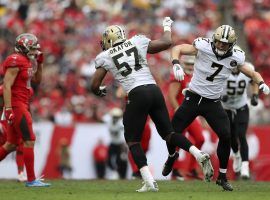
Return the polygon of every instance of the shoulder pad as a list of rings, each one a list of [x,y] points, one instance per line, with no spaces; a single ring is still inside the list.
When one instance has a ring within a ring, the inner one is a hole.
[[[211,40],[209,38],[205,38],[199,37],[200,38],[196,38],[193,42],[193,46],[197,49],[201,49],[204,48],[204,47],[209,45],[210,43],[211,45]]]
[[[3,66],[7,68],[10,67],[17,67],[21,66],[24,62],[27,62],[27,58],[24,56],[20,54],[11,54],[11,55],[7,57],[3,65],[5,65]]]

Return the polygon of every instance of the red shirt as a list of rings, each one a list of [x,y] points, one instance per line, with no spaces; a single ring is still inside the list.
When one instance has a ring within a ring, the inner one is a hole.
[[[105,162],[107,160],[108,154],[108,149],[106,145],[102,144],[98,144],[94,149],[93,152],[94,160],[97,162]]]
[[[31,80],[33,76],[33,71],[32,64],[29,58],[23,55],[18,53],[14,53],[7,57],[5,61],[3,63],[3,68],[4,74],[5,74],[8,68],[18,67],[19,71],[11,88],[11,102],[12,106],[24,106],[24,105],[28,107],[29,105],[30,100],[33,94],[33,91],[31,87]]]
[[[187,74],[184,76],[184,80],[180,81],[175,80],[174,75],[175,74],[171,74],[170,77],[170,83],[173,82],[180,82],[178,83],[182,86],[181,87],[179,91],[177,96],[177,100],[179,104],[180,105],[181,105],[184,99],[184,95],[182,94],[182,90],[186,88],[188,88],[188,86],[191,80],[192,76]]]

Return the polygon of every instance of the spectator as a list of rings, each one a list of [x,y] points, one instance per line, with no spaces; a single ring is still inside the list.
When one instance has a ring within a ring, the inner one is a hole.
[[[97,178],[99,179],[103,179],[105,178],[106,170],[108,155],[108,147],[103,143],[102,139],[99,139],[97,144],[94,148],[93,152],[93,156],[95,168]]]

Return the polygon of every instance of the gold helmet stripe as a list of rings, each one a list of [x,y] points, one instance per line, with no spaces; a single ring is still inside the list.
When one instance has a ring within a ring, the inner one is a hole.
[[[120,26],[116,25],[115,25],[120,31],[122,38],[125,38],[124,32],[122,28]]]

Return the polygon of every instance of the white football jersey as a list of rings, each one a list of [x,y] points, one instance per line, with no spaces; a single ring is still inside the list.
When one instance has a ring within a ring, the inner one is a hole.
[[[242,51],[237,49],[233,49],[232,54],[226,57],[221,58],[215,54],[212,48],[212,39],[208,38],[196,38],[193,43],[194,47],[198,50],[194,66],[194,72],[189,87],[190,89],[203,97],[211,99],[215,99],[219,98],[222,92],[224,83],[231,73],[231,70],[239,65],[243,65],[245,60],[245,53]]]
[[[111,141],[111,144],[113,144],[117,145],[125,143],[124,133],[124,129],[123,120],[124,119],[120,118],[115,122],[113,121],[113,117],[111,115],[107,114],[103,116],[103,120],[107,125],[109,129],[110,137]]]
[[[228,100],[226,102],[222,102],[224,108],[227,109],[231,110],[232,109],[238,109],[242,107],[247,104],[248,97],[247,96],[247,90],[248,86],[251,81],[251,79],[244,74],[240,72],[241,73],[234,75],[235,74],[231,74],[227,80],[224,85],[223,95],[227,95],[228,96]],[[252,67],[252,70],[254,70],[254,68],[252,66],[248,65],[246,66]]]
[[[156,83],[152,75],[148,66],[146,56],[149,43],[151,40],[146,37],[142,35],[137,35],[121,43],[123,44],[118,45],[100,53],[96,58],[95,63],[95,67],[97,68],[101,67],[108,71],[112,73],[115,79],[119,81],[122,86],[127,93],[131,91],[134,88],[141,85],[150,84],[156,84]]]

